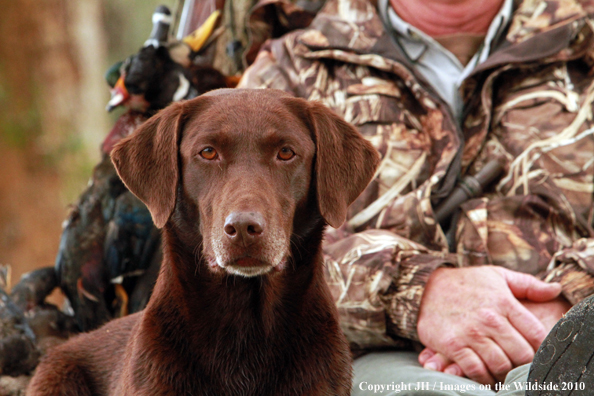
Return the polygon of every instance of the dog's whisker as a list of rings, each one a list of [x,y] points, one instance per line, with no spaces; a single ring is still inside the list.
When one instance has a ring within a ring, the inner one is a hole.
[[[302,248],[301,244],[299,244],[291,238],[290,242],[291,246],[293,246],[299,255],[299,258],[302,258],[303,256],[301,249]]]
[[[258,285],[259,283],[259,290],[261,293],[264,289],[264,284],[263,279],[257,279],[259,280]]]
[[[195,276],[200,273],[201,268],[200,270],[201,264],[200,266],[201,258],[201,254],[204,241],[202,239],[197,245],[193,251],[194,261],[195,268],[194,275]]]

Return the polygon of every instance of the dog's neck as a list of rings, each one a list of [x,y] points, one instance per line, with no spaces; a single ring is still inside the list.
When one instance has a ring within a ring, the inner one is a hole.
[[[139,382],[143,376],[167,378],[169,372],[182,370],[195,379],[198,372],[203,378],[220,378],[223,371],[228,373],[222,378],[234,378],[238,380],[237,387],[247,386],[236,372],[246,370],[257,374],[248,385],[254,387],[252,394],[258,394],[257,387],[264,382],[275,383],[278,379],[260,368],[278,366],[291,357],[303,352],[299,339],[313,340],[336,319],[328,289],[324,282],[321,246],[323,223],[310,229],[309,236],[292,241],[292,260],[282,271],[251,278],[245,278],[211,271],[200,255],[181,247],[175,231],[167,226],[164,230],[164,261],[152,296],[141,320],[142,336],[136,339],[133,354],[151,359],[158,358],[162,365],[149,373],[140,374],[135,366],[130,368],[139,375]],[[335,347],[335,339],[327,345],[312,345],[319,350]],[[268,345],[264,349],[257,346]]]
[[[253,330],[263,334],[273,334],[278,323],[287,323],[287,318],[298,319],[300,307],[296,307],[296,302],[309,302],[315,294],[327,290],[318,286],[320,282],[324,282],[321,246],[323,224],[321,221],[308,229],[305,236],[301,235],[293,238],[291,256],[286,266],[280,271],[272,271],[264,275],[248,278],[229,274],[222,269],[213,272],[209,267],[197,248],[189,248],[179,239],[177,230],[166,226],[163,233],[164,245],[169,247],[164,253],[164,262],[154,290],[154,296],[147,307],[146,315],[163,316],[161,304],[169,310],[174,306],[179,310],[180,316],[193,334],[202,333],[204,329],[196,328],[195,324],[204,325],[209,329],[242,326],[253,327]],[[202,241],[196,241],[198,247]]]

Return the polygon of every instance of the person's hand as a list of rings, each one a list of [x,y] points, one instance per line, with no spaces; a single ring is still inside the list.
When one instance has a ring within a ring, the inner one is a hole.
[[[543,323],[548,334],[559,320],[571,309],[572,305],[562,296],[559,296],[552,300],[544,302],[538,302],[527,300],[519,300],[523,305]]]
[[[493,266],[483,266],[464,268],[442,268],[434,271],[427,283],[421,304],[417,328],[420,340],[430,350],[420,355],[419,360],[437,359],[444,358],[443,363],[444,370],[453,374],[464,375],[483,384],[493,384],[495,380],[502,381],[512,368],[531,361],[536,350],[547,334],[547,329],[535,315],[517,300],[528,300],[532,302],[543,302],[552,300],[559,295],[561,288],[559,284],[547,284],[530,275],[520,273]],[[431,355],[434,351],[440,353]]]
[[[572,306],[563,296],[559,296],[552,300],[545,302],[535,302],[527,300],[521,300],[519,301],[542,322],[548,334],[554,326]],[[439,371],[458,376],[463,376],[464,374],[460,366],[444,356],[443,354],[435,352],[429,348],[425,348],[419,355],[419,363],[424,367],[432,370]]]

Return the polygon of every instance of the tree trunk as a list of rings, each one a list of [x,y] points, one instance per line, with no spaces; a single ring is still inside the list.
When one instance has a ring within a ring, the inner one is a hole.
[[[86,183],[92,166],[99,158],[98,144],[109,130],[109,121],[103,109],[108,96],[108,88],[98,88],[103,82],[104,63],[106,48],[102,31],[101,0],[79,0],[74,2],[65,0],[0,0],[3,15],[0,30],[0,155],[4,159],[0,176],[0,263],[13,265],[13,285],[19,279],[21,274],[32,269],[53,264],[58,246],[62,222],[67,213],[67,203],[74,201]]]

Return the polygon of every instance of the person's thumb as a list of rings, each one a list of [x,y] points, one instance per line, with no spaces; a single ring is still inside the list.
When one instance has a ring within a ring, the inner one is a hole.
[[[536,302],[544,302],[549,301],[557,297],[561,292],[561,285],[558,283],[547,283],[542,281],[531,275],[518,272],[499,267],[494,268],[502,275],[507,282],[509,288],[516,299],[524,299]]]

